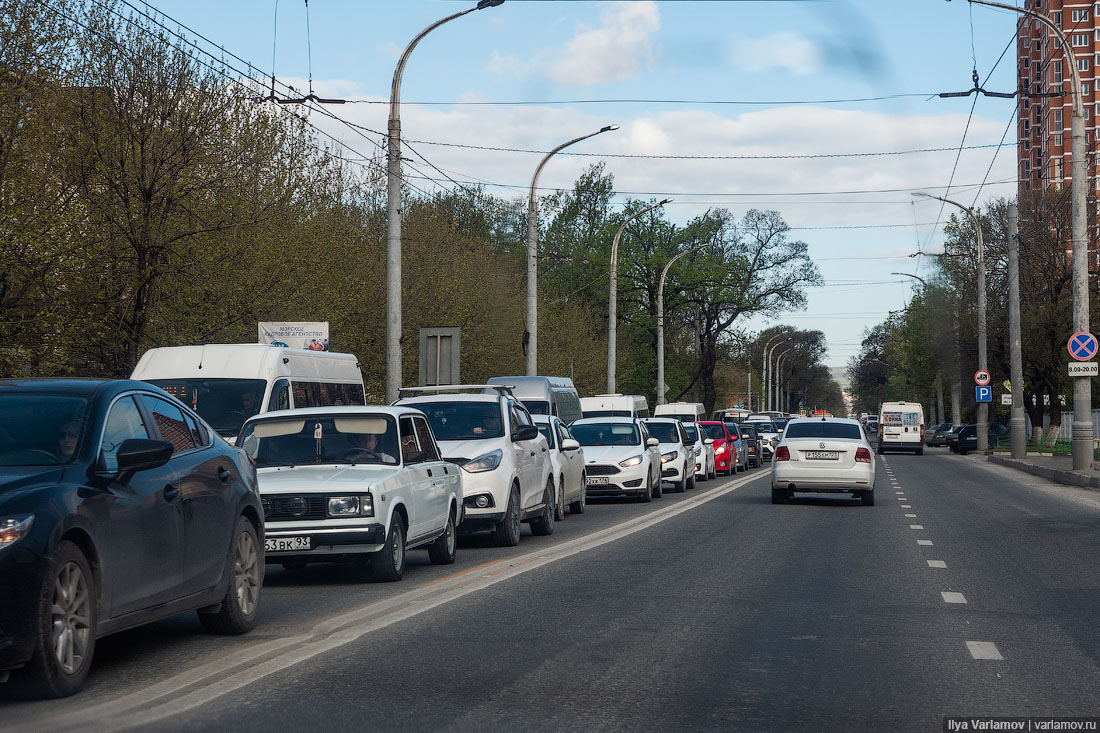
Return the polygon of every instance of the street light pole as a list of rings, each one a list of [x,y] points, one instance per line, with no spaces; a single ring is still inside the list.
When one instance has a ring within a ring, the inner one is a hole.
[[[983,233],[980,220],[972,209],[954,201],[922,192],[913,192],[913,196],[936,199],[957,207],[968,215],[976,231],[978,252],[977,265],[978,330],[978,370],[987,370],[986,294]],[[983,452],[988,450],[988,402],[979,402],[977,406],[977,450]]]
[[[622,222],[614,235],[611,252],[610,267],[608,340],[607,367],[607,394],[615,393],[617,296],[617,257],[619,240],[626,226],[633,220],[672,201],[672,199],[664,199],[656,204],[641,210],[632,215]]]
[[[769,410],[768,399],[770,391],[770,385],[768,369],[769,365],[769,347],[775,339],[787,335],[786,332],[780,332],[772,336],[765,344],[762,355],[762,368],[761,399],[762,411]]]
[[[784,333],[779,335],[786,335],[789,337],[775,344],[771,349],[768,355],[767,376],[767,385],[766,383],[767,399],[766,410],[769,411],[773,410],[775,406],[774,399],[774,386],[776,381],[775,368],[775,363],[772,358],[775,354],[775,351],[782,345],[790,341],[789,334]]]
[[[932,424],[939,424],[936,415],[936,408],[935,393],[939,391],[937,387],[934,392],[930,401],[930,413],[933,417]],[[929,286],[926,280],[914,274],[897,272],[892,272],[891,275],[903,276],[915,279],[921,282],[925,289],[927,290]],[[940,417],[942,417],[942,392],[940,392],[941,397],[940,401],[941,413]],[[937,385],[940,381],[937,374],[936,379]]]
[[[657,301],[657,404],[665,404],[665,395],[666,391],[664,363],[664,325],[663,292],[666,276],[672,264],[677,260],[693,250],[685,250],[672,257],[664,267],[660,276]]]
[[[402,318],[401,226],[402,222],[401,195],[401,171],[400,90],[405,65],[413,49],[428,33],[444,24],[474,11],[503,4],[504,0],[480,0],[475,7],[448,16],[428,26],[413,38],[400,57],[392,80],[387,135],[387,239],[386,262],[386,400],[391,403],[397,399],[402,380],[402,363],[401,344]]]
[[[789,353],[798,348],[793,346],[779,353],[775,361],[775,396],[774,407],[780,411],[784,411],[782,404],[783,374],[781,370],[784,357]]]
[[[1073,91],[1073,107],[1071,121],[1071,142],[1072,172],[1071,191],[1073,302],[1072,328],[1076,332],[1090,332],[1087,249],[1088,245],[1086,187],[1087,183],[1085,139],[1084,103],[1077,60],[1069,40],[1063,31],[1047,16],[1034,11],[988,0],[969,0],[972,2],[1022,14],[1044,23],[1058,38],[1069,66]],[[1072,431],[1072,463],[1074,471],[1087,471],[1091,466],[1094,447],[1091,414],[1091,376],[1075,376],[1074,381],[1074,413]]]
[[[1017,205],[1011,202],[1008,207],[1009,231],[1008,254],[1009,305],[1010,377],[1011,385],[1010,440],[1011,456],[1018,459],[1026,457],[1026,445],[1027,439],[1023,400],[1022,345],[1019,281],[1019,242]]]
[[[602,133],[619,129],[619,125],[608,125],[595,132],[581,136],[559,145],[544,156],[536,169],[530,186],[528,208],[527,278],[527,330],[528,338],[526,360],[526,376],[537,376],[538,313],[537,308],[537,207],[536,188],[542,170],[551,157],[563,149],[581,141]]]

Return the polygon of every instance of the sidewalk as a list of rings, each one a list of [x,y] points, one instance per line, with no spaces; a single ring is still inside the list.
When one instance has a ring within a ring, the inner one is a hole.
[[[1072,456],[1029,455],[1022,459],[1012,459],[1006,454],[989,454],[986,459],[992,463],[1006,466],[1064,484],[1097,490],[1100,490],[1100,463],[1094,463],[1088,471],[1080,472],[1072,470]]]

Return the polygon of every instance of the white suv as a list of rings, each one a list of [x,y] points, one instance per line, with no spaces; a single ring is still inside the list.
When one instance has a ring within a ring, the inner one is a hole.
[[[574,437],[584,449],[586,477],[586,493],[588,497],[605,496],[633,495],[645,502],[661,496],[661,466],[658,440],[650,435],[642,421],[636,418],[609,417],[584,419],[573,422],[569,428]]]
[[[512,396],[509,388],[498,385],[451,385],[442,387],[402,388],[403,397],[394,404],[419,409],[426,414],[445,459],[463,469],[464,519],[460,529],[462,533],[489,529],[497,546],[515,546],[520,542],[521,522],[529,522],[533,535],[550,535],[554,529],[556,497],[547,442],[533,422],[527,409]]]

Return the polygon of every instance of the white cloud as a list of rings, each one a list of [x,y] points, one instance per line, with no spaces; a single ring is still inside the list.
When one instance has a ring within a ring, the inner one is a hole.
[[[742,70],[757,73],[775,70],[784,70],[800,76],[818,72],[825,62],[825,54],[817,43],[796,33],[788,32],[779,32],[763,38],[738,38],[733,41],[729,55],[732,64]]]

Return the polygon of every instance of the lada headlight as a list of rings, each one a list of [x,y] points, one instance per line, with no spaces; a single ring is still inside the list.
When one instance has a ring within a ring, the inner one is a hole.
[[[28,514],[26,515],[17,515],[0,519],[0,551],[17,542],[28,534],[34,519],[33,515]]]
[[[663,464],[676,459],[678,456],[678,451],[672,451],[661,455],[661,463]]]
[[[374,516],[373,495],[368,495],[342,496],[330,497],[328,501],[328,516],[335,517]]]
[[[463,470],[472,473],[476,473],[488,471],[496,469],[499,465],[503,456],[502,450],[498,449],[473,459],[462,465]]]
[[[619,462],[619,466],[627,468],[639,465],[642,461],[642,455],[638,455]]]

